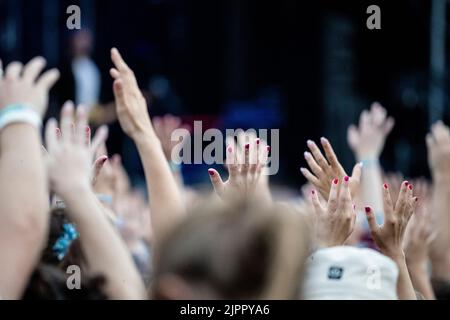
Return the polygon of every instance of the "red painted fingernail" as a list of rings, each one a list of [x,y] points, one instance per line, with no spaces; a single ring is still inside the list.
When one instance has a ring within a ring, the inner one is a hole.
[[[370,213],[371,210],[370,207],[365,207],[365,211],[366,213]]]
[[[353,205],[353,209],[355,210],[356,209],[356,205],[354,203]]]
[[[213,176],[214,175],[214,171],[211,169],[209,169],[208,172],[210,176]]]
[[[256,144],[259,145],[260,143],[260,139],[256,139]]]
[[[246,144],[245,147],[246,150],[248,150],[250,146],[249,144]]]
[[[232,151],[232,147],[228,147],[228,152],[231,153]]]
[[[345,176],[344,179],[345,182],[348,182],[349,181],[349,177],[347,176]]]
[[[414,187],[410,184],[409,183],[408,187],[411,191],[413,188]]]
[[[271,151],[271,147],[269,146],[267,146],[267,151],[270,152]]]
[[[108,159],[108,157],[106,157],[100,161],[103,163],[105,163]]]
[[[90,131],[90,127],[88,126],[87,125],[85,129],[86,133],[89,133]]]
[[[419,200],[417,196],[415,199],[415,203],[416,202]]]
[[[333,181],[333,182],[335,185],[338,184],[339,181],[336,177]]]
[[[408,183],[410,182],[406,181],[404,182],[405,186],[408,186],[410,184]]]
[[[386,189],[388,189],[388,185],[386,183],[382,186]]]

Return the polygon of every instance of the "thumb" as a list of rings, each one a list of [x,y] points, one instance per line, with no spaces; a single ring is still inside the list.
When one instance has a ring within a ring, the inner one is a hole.
[[[214,169],[208,169],[208,171],[212,185],[213,185],[214,189],[218,195],[221,195],[223,190],[223,186],[224,184],[221,178],[219,173]]]
[[[95,185],[97,178],[98,177],[103,166],[108,159],[109,158],[105,155],[103,155],[95,160],[93,167],[93,173],[92,184]]]
[[[367,206],[365,209],[366,216],[369,226],[369,228],[372,233],[376,233],[378,230],[378,225],[377,225],[373,211],[371,207]]]
[[[355,165],[352,171],[352,174],[351,179],[355,182],[359,183],[360,181],[362,170],[362,166],[363,166],[361,162]]]

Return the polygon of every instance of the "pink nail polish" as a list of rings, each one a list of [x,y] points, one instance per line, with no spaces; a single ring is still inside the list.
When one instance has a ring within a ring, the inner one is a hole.
[[[260,143],[260,139],[256,139],[256,144],[259,145]]]
[[[414,187],[410,184],[409,183],[408,187],[411,191],[413,188]]]
[[[345,182],[348,182],[349,181],[349,177],[347,176],[345,176],[344,179]]]
[[[311,192],[313,196],[315,194],[315,190],[313,190]]]
[[[339,181],[336,177],[333,181],[334,184],[337,185]]]
[[[211,169],[209,169],[208,172],[210,176],[213,176],[214,175],[214,171]]]
[[[365,207],[365,211],[366,213],[370,213],[371,210],[370,207]]]
[[[88,126],[87,125],[85,129],[86,133],[89,133],[90,131],[90,127]]]
[[[405,186],[408,186],[410,184],[408,183],[410,182],[406,181],[404,182]]]
[[[419,202],[417,201],[419,200],[417,196],[415,199],[415,202]]]
[[[250,146],[249,144],[245,144],[245,149],[248,150]]]
[[[385,182],[383,186],[384,188],[385,189],[387,190],[388,188],[388,186]]]
[[[231,153],[232,151],[232,147],[228,147],[228,152]]]
[[[356,206],[357,205],[353,204],[353,210],[357,209],[356,208]]]

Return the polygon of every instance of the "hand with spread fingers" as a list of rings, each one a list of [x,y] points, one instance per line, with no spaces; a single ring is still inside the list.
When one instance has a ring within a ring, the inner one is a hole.
[[[311,190],[311,196],[316,215],[315,217],[317,244],[320,247],[328,247],[344,245],[354,229],[356,218],[356,214],[355,207],[352,201],[349,184],[349,177],[345,176],[341,183],[336,177],[331,184],[330,192],[328,202],[325,206],[321,204],[318,194],[315,190]]]
[[[52,69],[43,73],[42,72],[46,65],[46,60],[41,57],[34,58],[24,66],[22,63],[16,61],[7,65],[3,77],[0,77],[0,110],[8,106],[20,104],[24,104],[28,106],[42,118],[48,106],[48,93],[59,78],[59,71],[56,69]]]
[[[229,174],[228,180],[224,182],[218,172],[214,169],[209,169],[208,172],[215,191],[218,196],[225,201],[248,197],[259,196],[257,190],[260,179],[268,157],[269,149],[266,145],[263,149],[260,139],[256,139],[245,144],[243,148],[236,144],[230,142],[226,149],[226,163]]]
[[[393,205],[387,183],[383,185],[384,222],[381,226],[376,223],[374,212],[370,206],[365,208],[367,218],[372,237],[382,253],[395,261],[399,269],[398,292],[399,299],[416,299],[415,292],[407,269],[403,245],[406,228],[410,219],[413,214],[419,198],[413,196],[413,186],[406,181],[402,183],[397,202]]]
[[[376,102],[372,104],[370,111],[364,110],[361,114],[358,127],[351,125],[348,129],[348,143],[359,162],[365,159],[378,159],[383,149],[387,137],[392,130],[395,122],[392,117],[387,117],[387,111],[378,103]]]
[[[304,155],[310,169],[302,168],[300,169],[305,178],[320,192],[324,199],[328,199],[329,197],[331,182],[336,178],[340,180],[347,176],[348,176],[339,162],[329,141],[325,138],[321,138],[321,143],[325,152],[325,158],[316,143],[310,140],[307,141],[307,145],[311,152],[305,152]],[[359,163],[354,166],[351,177],[349,177],[349,185],[351,196],[355,197],[358,191],[361,174],[362,164]]]

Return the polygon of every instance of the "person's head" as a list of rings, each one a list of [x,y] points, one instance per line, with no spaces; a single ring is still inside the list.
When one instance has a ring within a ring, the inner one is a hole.
[[[81,57],[90,55],[93,48],[93,35],[89,29],[82,29],[77,31],[71,36],[70,41],[70,45],[71,53],[72,57]]]
[[[105,284],[105,279],[99,276],[90,278],[82,276],[80,288],[72,290],[68,288],[67,281],[68,275],[56,267],[51,265],[44,264],[40,264],[34,271],[28,283],[28,285],[22,297],[25,300],[103,300],[107,299],[103,291]]]
[[[153,288],[154,297],[158,299],[221,299],[294,298],[301,280],[302,269],[309,245],[309,231],[301,216],[292,212],[288,206],[261,206],[244,202],[227,205],[215,202],[205,202],[198,207],[163,240],[157,250]]]
[[[80,244],[78,239],[68,242],[68,247],[64,255],[54,247],[67,232],[66,227],[69,226],[73,226],[67,216],[64,208],[56,208],[51,211],[50,218],[49,236],[48,237],[47,245],[44,250],[41,258],[41,262],[47,264],[56,266],[64,270],[70,265],[76,265],[81,266],[84,264],[85,260],[83,256]]]

